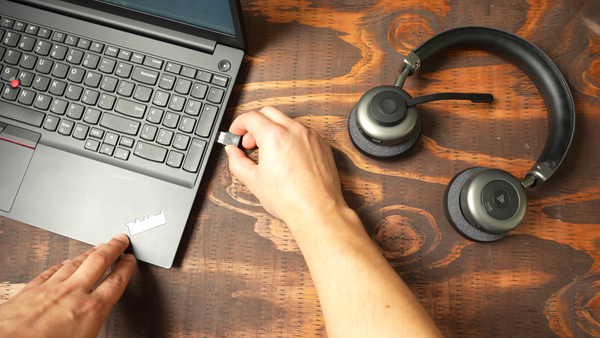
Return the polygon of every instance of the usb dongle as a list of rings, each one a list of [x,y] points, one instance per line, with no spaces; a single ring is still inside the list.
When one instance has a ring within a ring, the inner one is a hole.
[[[242,137],[228,132],[220,132],[219,136],[218,137],[217,142],[225,146],[228,145],[233,145],[237,147],[241,146],[240,145],[240,142]]]

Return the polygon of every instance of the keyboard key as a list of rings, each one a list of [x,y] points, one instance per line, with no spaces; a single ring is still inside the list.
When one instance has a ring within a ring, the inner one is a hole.
[[[181,120],[179,127],[179,130],[188,133],[192,133],[194,129],[196,121],[196,120],[187,117],[183,117]]]
[[[7,100],[11,101],[15,101],[17,98],[20,91],[20,89],[18,88],[12,88],[11,86],[7,85],[3,91],[2,93],[2,97]]]
[[[22,50],[31,52],[34,48],[37,41],[35,38],[28,36],[22,36],[19,43],[18,48]]]
[[[191,93],[191,97],[192,96],[199,99],[204,99],[208,90],[208,86],[200,83],[195,83]]]
[[[108,132],[107,132],[106,136],[104,140],[104,143],[107,144],[114,146],[116,146],[118,143],[119,137],[120,136],[114,133]]]
[[[164,113],[164,111],[160,109],[153,107],[148,111],[147,121],[150,122],[157,124],[161,122],[162,121],[162,117]]]
[[[161,69],[163,64],[163,60],[151,57],[146,57],[144,63],[142,63],[146,66],[157,69]]]
[[[27,106],[31,106],[33,103],[36,97],[37,93],[30,90],[24,89],[23,89],[19,95],[18,102],[22,104]]]
[[[141,123],[109,113],[104,113],[101,120],[100,125],[104,127],[124,134],[131,135],[137,135]]]
[[[105,58],[103,58],[100,63],[100,65],[97,69],[104,73],[110,74],[113,72],[116,65],[116,61],[111,59]]]
[[[150,85],[155,85],[157,82],[159,74],[159,72],[158,72],[141,67],[135,67],[134,71],[133,72],[132,79],[139,82]]]
[[[45,120],[44,123],[43,128],[50,131],[56,131],[57,128],[60,121],[60,118],[57,117],[52,115],[48,115]]]
[[[45,74],[49,74],[51,70],[53,65],[53,61],[46,59],[40,58],[37,62],[35,70],[38,72]]]
[[[78,101],[79,101],[83,92],[83,87],[78,86],[70,84],[67,88],[65,95],[65,97],[71,100]]]
[[[50,111],[55,114],[60,115],[64,115],[68,106],[68,102],[63,100],[57,99],[55,99],[52,104]]]
[[[163,74],[159,83],[159,87],[160,87],[167,90],[172,90],[174,86],[176,80],[175,76],[172,76],[167,74]]]
[[[172,151],[170,151],[169,156],[166,163],[168,165],[175,168],[180,168],[183,161],[184,155],[184,154],[178,152]]]
[[[21,35],[13,32],[7,32],[4,36],[2,43],[7,46],[12,47],[16,47],[20,39]]]
[[[86,53],[83,59],[82,65],[87,68],[90,69],[95,69],[98,65],[100,61],[100,57],[97,55],[90,53]]]
[[[93,106],[97,103],[100,93],[89,89],[85,89],[83,95],[81,99],[81,102]]]
[[[184,112],[188,114],[194,116],[198,116],[201,108],[202,107],[202,103],[197,101],[192,100],[188,100],[188,104],[187,102]]]
[[[133,53],[130,61],[137,64],[143,64],[144,58],[145,58],[144,55],[136,53]]]
[[[114,57],[118,57],[117,56],[119,52],[119,49],[115,47],[111,46],[109,46],[106,48],[105,55],[106,55]]]
[[[13,26],[13,29],[17,31],[24,32],[26,28],[26,24],[22,22],[18,21],[16,21]]]
[[[181,70],[182,66],[171,62],[168,62],[166,68],[165,66],[165,71],[176,74],[179,74]]]
[[[170,102],[169,107],[169,109],[171,109],[178,112],[182,111],[186,101],[187,100],[183,97],[175,95],[173,95]]]
[[[163,122],[163,125],[169,128],[176,128],[178,124],[180,116],[180,115],[171,112],[167,112],[167,113]]]
[[[123,78],[128,78],[131,74],[133,66],[130,64],[125,63],[123,62],[119,62],[116,69],[115,74],[116,75]]]
[[[80,39],[78,43],[77,42],[77,47],[82,49],[87,50],[90,48],[91,42],[90,40],[84,39]]]
[[[132,53],[129,51],[124,50],[120,50],[117,57],[120,59],[126,60],[129,61]]]
[[[151,125],[145,124],[142,129],[140,136],[141,138],[149,141],[153,141],[155,138],[158,131],[157,127]]]
[[[89,127],[86,125],[78,123],[75,127],[74,131],[73,132],[73,137],[80,140],[84,140],[87,138],[88,130],[89,132]]]
[[[96,128],[92,128],[89,136],[94,138],[101,139],[103,138],[104,134],[104,130],[103,130]]]
[[[132,148],[134,144],[135,140],[131,138],[125,137],[121,137],[121,139],[119,145],[129,148]]]
[[[173,143],[173,147],[177,149],[184,150],[186,150],[188,146],[190,139],[190,137],[186,135],[181,134],[177,134]]]
[[[92,51],[98,53],[102,53],[104,48],[104,44],[95,42],[92,42],[90,47],[90,51]]]
[[[51,34],[52,34],[52,30],[45,28],[40,28],[40,29],[37,34],[38,38],[39,37],[47,39],[50,38]]]
[[[158,136],[156,140],[157,143],[165,146],[169,146],[170,145],[174,135],[175,134],[171,131],[163,129],[160,129]]]
[[[70,71],[69,72],[67,79],[73,82],[78,83],[82,83],[85,76],[86,71],[82,68],[72,67]]]
[[[135,91],[134,98],[140,101],[147,102],[149,102],[153,92],[154,91],[150,88],[141,85],[137,87]]]
[[[84,54],[84,52],[74,49],[70,49],[67,54],[66,61],[72,64],[79,65],[81,62],[83,58]]]
[[[70,136],[75,125],[73,121],[66,120],[62,120],[59,125],[58,129],[58,133],[66,136]]]
[[[8,50],[5,57],[4,62],[11,65],[18,65],[21,57],[22,53],[14,50]]]
[[[54,45],[51,50],[50,55],[53,59],[59,60],[63,60],[65,57],[68,51],[68,48],[60,45]]]
[[[198,171],[206,145],[206,142],[202,140],[194,138],[190,145],[190,150],[189,150],[183,166],[183,169],[189,172],[193,172],[194,173]]]
[[[170,95],[170,94],[160,91],[157,90],[155,95],[154,97],[153,104],[158,106],[161,107],[165,107],[167,106]]]
[[[211,88],[208,94],[207,100],[213,103],[220,104],[222,101],[225,93],[224,90],[219,89],[217,88],[211,87]]]
[[[92,72],[88,72],[86,78],[84,82],[85,85],[89,87],[96,88],[98,87],[103,76],[98,73]]]
[[[102,83],[100,87],[103,90],[109,92],[114,92],[116,89],[118,83],[118,79],[110,77],[105,77],[102,81]]]
[[[95,125],[99,122],[100,114],[101,116],[101,111],[91,108],[87,108],[83,118],[83,121],[87,123]]]
[[[44,111],[49,109],[53,99],[52,97],[44,94],[38,94],[34,104],[34,107]]]
[[[181,79],[180,78],[177,82],[177,86],[175,87],[175,91],[181,94],[186,95],[190,92],[190,87],[191,89],[192,82],[187,80]]]
[[[27,34],[36,35],[37,35],[39,28],[38,26],[29,24],[26,27],[25,31]]]
[[[202,71],[198,71],[196,78],[197,79],[201,81],[208,82],[210,83],[212,78],[213,74],[208,72]]]
[[[188,77],[194,79],[196,75],[197,71],[196,69],[189,67],[183,67],[181,70],[180,74],[183,76]]]
[[[133,92],[135,85],[134,83],[129,82],[125,81],[121,81],[121,82],[118,87],[117,92],[119,94],[126,97],[130,97],[133,93]]]
[[[33,70],[35,67],[37,61],[37,57],[32,55],[26,54],[21,58],[20,66],[26,69]]]
[[[66,89],[67,83],[61,81],[55,80],[53,80],[50,86],[50,88],[49,92],[54,95],[61,96],[63,95]]]
[[[17,78],[19,72],[17,68],[9,67],[5,67],[2,73],[1,79],[9,82]]]
[[[100,153],[105,155],[112,156],[116,147],[113,146],[105,143],[104,142],[100,148],[99,154]]]
[[[120,98],[117,103],[115,109],[116,111],[128,116],[138,118],[142,118],[146,112],[147,106],[142,104],[137,103],[135,102]]]
[[[130,153],[131,152],[127,150],[122,148],[117,148],[115,152],[114,157],[122,160],[127,161],[129,157]]]
[[[85,149],[90,150],[96,152],[98,151],[100,144],[100,142],[95,140],[89,139],[88,139],[84,147]]]
[[[114,106],[116,99],[116,97],[110,95],[104,94],[102,94],[99,101],[98,106],[103,109],[108,110],[112,110]]]
[[[167,149],[143,142],[138,142],[137,146],[136,146],[134,151],[134,155],[151,161],[163,163],[166,157]]]
[[[36,111],[32,109],[26,108],[16,105],[3,105],[2,109],[0,109],[0,116],[8,118],[28,124],[37,127],[41,127],[45,119],[46,114]],[[6,86],[6,87],[2,93],[3,98],[7,88],[11,91],[13,91],[10,86]],[[15,95],[15,99],[18,94],[18,90]]]
[[[49,55],[50,51],[51,47],[52,49],[52,45],[51,43],[46,41],[41,40],[39,41],[38,41],[34,49],[34,52],[39,55],[45,56]]]
[[[64,42],[66,37],[66,34],[59,32],[54,32],[54,33],[51,40],[53,41],[60,42]]]
[[[34,74],[29,72],[23,71],[21,71],[18,77],[19,83],[20,81],[20,86],[26,87],[30,87],[33,83],[35,76]]]
[[[71,35],[67,35],[66,39],[65,39],[64,43],[71,46],[76,46],[79,40],[79,38]]]
[[[218,112],[218,107],[206,104],[202,112],[195,134],[202,137],[207,137],[210,135],[212,128],[214,122]]]
[[[52,69],[52,74],[53,76],[58,78],[65,79],[67,75],[69,70],[69,66],[64,64],[58,63],[56,63]]]
[[[7,18],[2,18],[2,20],[0,22],[0,26],[3,27],[8,28],[12,28],[14,24],[14,20]]]
[[[73,119],[78,120],[82,118],[85,108],[86,107],[77,104],[71,103],[68,108],[67,111],[66,116]]]

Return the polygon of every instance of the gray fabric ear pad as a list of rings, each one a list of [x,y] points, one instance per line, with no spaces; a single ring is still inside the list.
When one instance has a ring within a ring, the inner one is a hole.
[[[443,199],[443,205],[445,214],[451,226],[462,236],[470,240],[480,242],[489,242],[498,240],[504,237],[508,233],[494,234],[483,231],[471,225],[463,215],[460,204],[460,197],[461,191],[466,182],[474,175],[480,172],[489,169],[484,167],[475,167],[463,171],[453,178],[448,185],[445,191]]]
[[[548,132],[545,146],[536,163],[543,163],[555,171],[564,159],[572,140],[575,128],[575,111],[573,98],[567,83],[557,67],[544,52],[528,41],[512,33],[497,29],[486,27],[472,26],[450,29],[435,35],[413,50],[420,59],[422,64],[431,58],[446,51],[464,48],[471,48],[479,50],[484,50],[502,57],[516,65],[520,69],[529,77],[541,94],[547,111],[548,121]]]
[[[348,129],[351,140],[356,149],[357,149],[363,154],[369,157],[380,160],[392,160],[396,159],[406,152],[413,148],[417,142],[421,133],[421,121],[419,116],[413,131],[406,140],[396,145],[390,146],[379,145],[371,141],[360,131],[356,122],[356,106],[354,106],[349,117],[348,124]]]

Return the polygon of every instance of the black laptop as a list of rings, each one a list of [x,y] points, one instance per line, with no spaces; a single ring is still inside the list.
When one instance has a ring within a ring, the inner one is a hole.
[[[131,237],[132,251],[139,260],[167,268],[171,267],[244,55],[245,45],[239,0],[0,0],[0,215],[90,244],[105,242],[120,232]]]

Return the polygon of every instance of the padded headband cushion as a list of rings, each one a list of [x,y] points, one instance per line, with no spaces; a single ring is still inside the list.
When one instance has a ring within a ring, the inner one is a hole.
[[[452,49],[470,48],[484,50],[502,57],[513,63],[529,77],[540,92],[546,107],[548,119],[548,133],[545,146],[536,164],[542,163],[554,170],[563,162],[573,137],[575,126],[575,112],[573,99],[566,81],[554,63],[537,47],[526,40],[514,34],[501,30],[485,27],[474,26],[470,27],[462,27],[448,30],[435,35],[412,51],[421,59],[421,63],[439,54]]]

